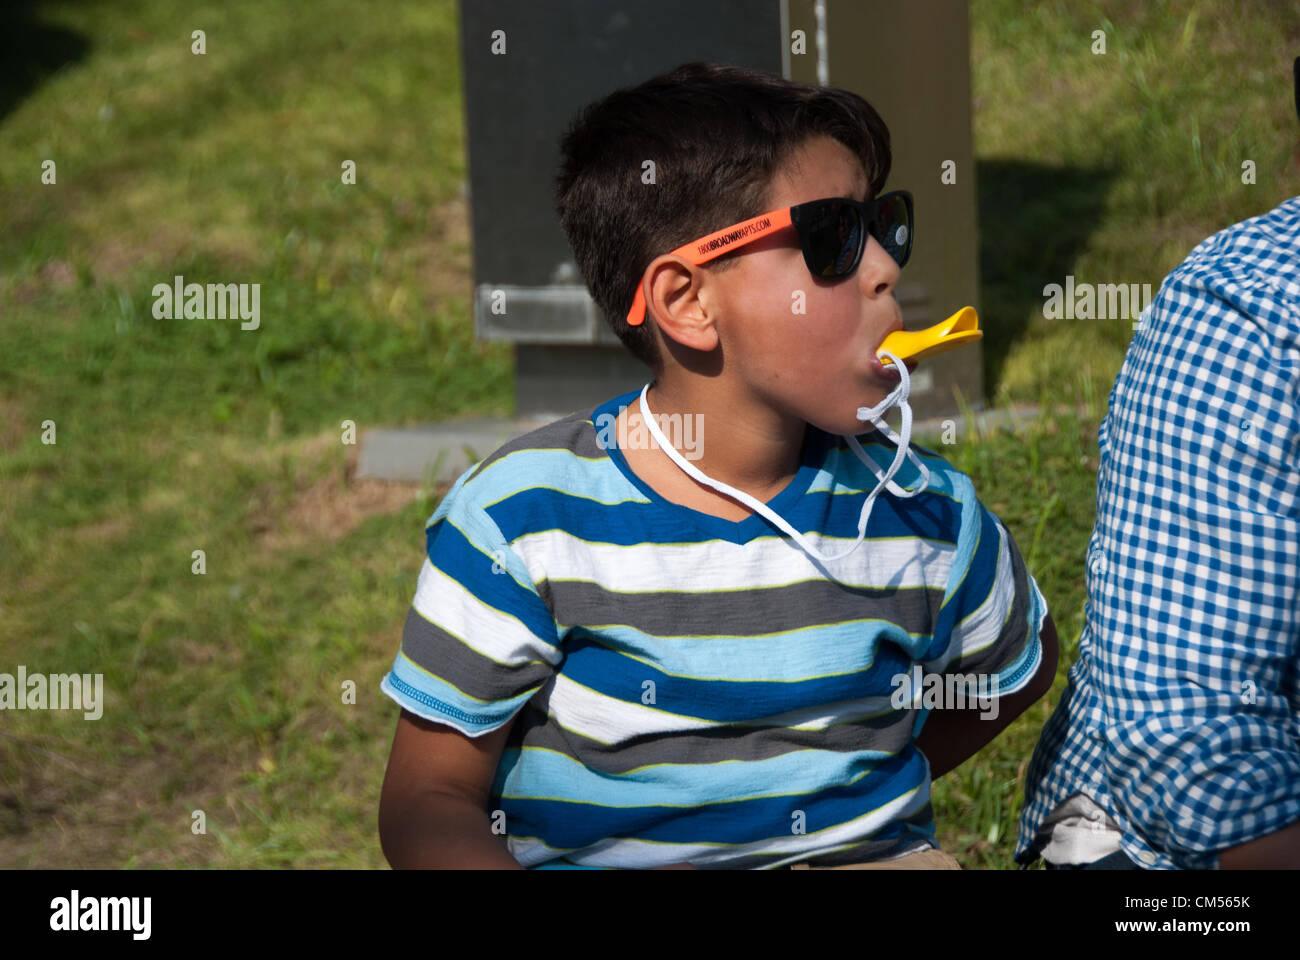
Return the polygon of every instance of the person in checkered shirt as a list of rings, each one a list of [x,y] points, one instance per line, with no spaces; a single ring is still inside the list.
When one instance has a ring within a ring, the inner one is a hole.
[[[1086,623],[1067,689],[1043,733],[1029,768],[1016,859],[1025,866],[1042,856],[1049,866],[1086,869],[1300,867],[1300,196],[1203,240],[1167,278],[1142,319],[1109,397],[1109,411],[1100,428],[1096,524],[1088,546]],[[1297,114],[1300,110],[1300,57],[1295,64]]]

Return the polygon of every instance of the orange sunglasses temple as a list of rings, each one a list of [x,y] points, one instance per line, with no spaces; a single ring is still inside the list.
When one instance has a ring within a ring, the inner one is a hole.
[[[790,207],[775,210],[727,227],[673,250],[670,255],[681,257],[694,264],[700,265],[739,247],[791,225]],[[635,293],[633,303],[627,317],[627,323],[632,327],[645,322],[646,304],[643,291],[644,276]]]

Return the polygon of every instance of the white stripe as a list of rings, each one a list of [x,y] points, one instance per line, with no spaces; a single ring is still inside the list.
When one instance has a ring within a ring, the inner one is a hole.
[[[562,653],[541,640],[517,618],[485,604],[460,583],[432,565],[426,556],[420,572],[412,605],[420,615],[461,639],[469,648],[498,663],[509,665],[518,665],[541,659],[557,665],[562,658]]]
[[[557,673],[539,693],[540,702],[563,728],[607,745],[619,743],[635,736],[728,727],[743,732],[748,723],[729,723],[675,714],[636,702],[629,702],[600,693]],[[829,702],[762,718],[761,724],[811,731],[823,730],[832,725],[855,721],[885,714],[893,709],[890,695]],[[757,726],[761,720],[749,721]]]
[[[994,581],[984,602],[961,621],[954,629],[951,643],[943,657],[926,665],[927,669],[938,672],[955,660],[987,648],[998,639],[1015,597],[1015,586],[1007,535],[1000,521],[995,516],[994,521],[999,533],[999,552]]]
[[[754,590],[811,580],[822,582],[826,579],[803,550],[786,537],[766,537],[743,545],[720,540],[686,544],[647,544],[625,545],[585,542],[564,531],[554,529],[520,537],[512,543],[535,583],[544,579],[589,581],[615,592],[625,592]],[[827,565],[828,570],[846,584],[861,588],[946,586],[956,551],[953,545],[910,537],[901,539],[867,540],[855,554]],[[850,538],[832,538],[810,533],[805,536],[818,547]]]

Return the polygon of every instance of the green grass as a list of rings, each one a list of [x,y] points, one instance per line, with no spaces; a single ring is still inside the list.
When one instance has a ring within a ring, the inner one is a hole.
[[[395,651],[437,493],[349,480],[355,449],[339,443],[342,420],[366,427],[510,411],[512,384],[506,348],[474,343],[469,315],[468,235],[458,194],[466,166],[454,3],[449,0],[362,5],[324,0],[310,9],[242,0],[187,12],[157,0],[124,4],[48,2],[6,26],[25,50],[81,49],[68,66],[12,86],[0,103],[0,490],[0,670],[104,672],[108,703],[99,722],[56,713],[7,713],[0,731],[0,866],[383,867],[374,820],[396,709],[376,688]],[[1300,35],[1292,4],[1249,5],[1235,18],[1176,5],[975,2],[972,8],[976,146],[979,157],[989,397],[1082,410],[1045,416],[1020,432],[979,437],[968,422],[944,453],[974,478],[983,500],[1007,522],[1048,599],[1064,645],[1057,687],[997,741],[934,786],[940,837],[969,866],[1009,866],[1025,762],[1062,685],[1082,622],[1084,548],[1092,522],[1097,423],[1130,335],[1127,323],[1044,321],[1040,288],[1070,272],[1089,282],[1152,282],[1153,288],[1199,239],[1294,193],[1289,157],[1296,139],[1286,71]],[[155,320],[150,289],[178,273],[190,280],[261,283],[262,329],[245,335],[236,322]],[[1110,34],[1105,58],[1087,52],[1097,25]],[[1243,158],[1257,160],[1257,186],[1239,183]],[[191,30],[207,30],[207,55],[189,53]],[[57,185],[38,182],[45,159],[57,161]],[[339,183],[343,160],[357,162],[357,185]],[[56,422],[57,444],[40,443],[44,420]],[[207,573],[191,573],[192,551],[202,549]],[[191,833],[193,811],[205,813],[207,834]],[[356,705],[341,701],[344,682],[356,682]]]
[[[351,3],[317,3],[307,18],[290,5],[234,2],[192,13],[165,3],[43,5],[39,16],[87,38],[87,57],[43,80],[0,124],[0,202],[4,362],[0,366],[0,523],[0,646],[7,671],[58,672],[93,664],[104,673],[108,701],[102,720],[10,712],[0,737],[0,863],[23,865],[383,866],[373,822],[394,712],[376,684],[394,654],[436,491],[385,492],[380,485],[348,482],[342,421],[368,426],[510,410],[509,350],[474,342],[468,312],[468,240],[459,191],[466,171],[453,3],[389,4],[384,17]],[[234,321],[155,320],[150,289],[178,273],[190,280],[261,283],[261,329],[245,334]],[[207,30],[207,55],[190,54],[190,32]],[[39,184],[42,160],[57,161],[57,184]],[[189,832],[193,809],[206,811],[208,835]],[[340,183],[342,160],[357,162],[357,185]],[[56,422],[56,445],[39,442],[43,420]],[[193,550],[205,550],[207,574],[191,573]],[[356,682],[356,706],[340,702],[344,680]],[[315,504],[334,503],[337,515],[319,516]]]
[[[1300,140],[1292,94],[1291,64],[1300,48],[1300,8],[1289,2],[1188,3],[976,0],[971,4],[974,128],[980,200],[981,262],[986,380],[995,401],[1049,402],[1081,375],[1090,380],[1092,391],[1106,397],[1133,330],[1128,320],[1048,320],[1043,317],[1043,287],[1073,273],[1078,283],[1150,283],[1153,296],[1164,277],[1202,239],[1235,222],[1267,211],[1296,192],[1300,177],[1292,158]],[[1106,53],[1092,53],[1094,30],[1106,31]],[[1242,183],[1242,162],[1255,162],[1255,184]]]

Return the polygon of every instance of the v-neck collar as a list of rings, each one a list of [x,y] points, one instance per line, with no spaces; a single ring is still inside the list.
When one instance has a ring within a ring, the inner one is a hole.
[[[655,490],[632,470],[623,452],[618,446],[616,430],[606,428],[609,442],[604,451],[627,480],[667,516],[690,523],[710,537],[736,543],[745,543],[759,536],[780,531],[767,519],[757,511],[743,520],[735,521],[694,509],[667,499]],[[822,466],[828,445],[829,435],[809,423],[806,428],[800,456],[800,467],[791,481],[764,505],[789,521],[788,513],[807,491]],[[641,387],[612,398],[594,409],[589,419],[597,433],[601,434],[601,423],[610,423],[605,417],[616,418],[623,408],[639,402]]]

